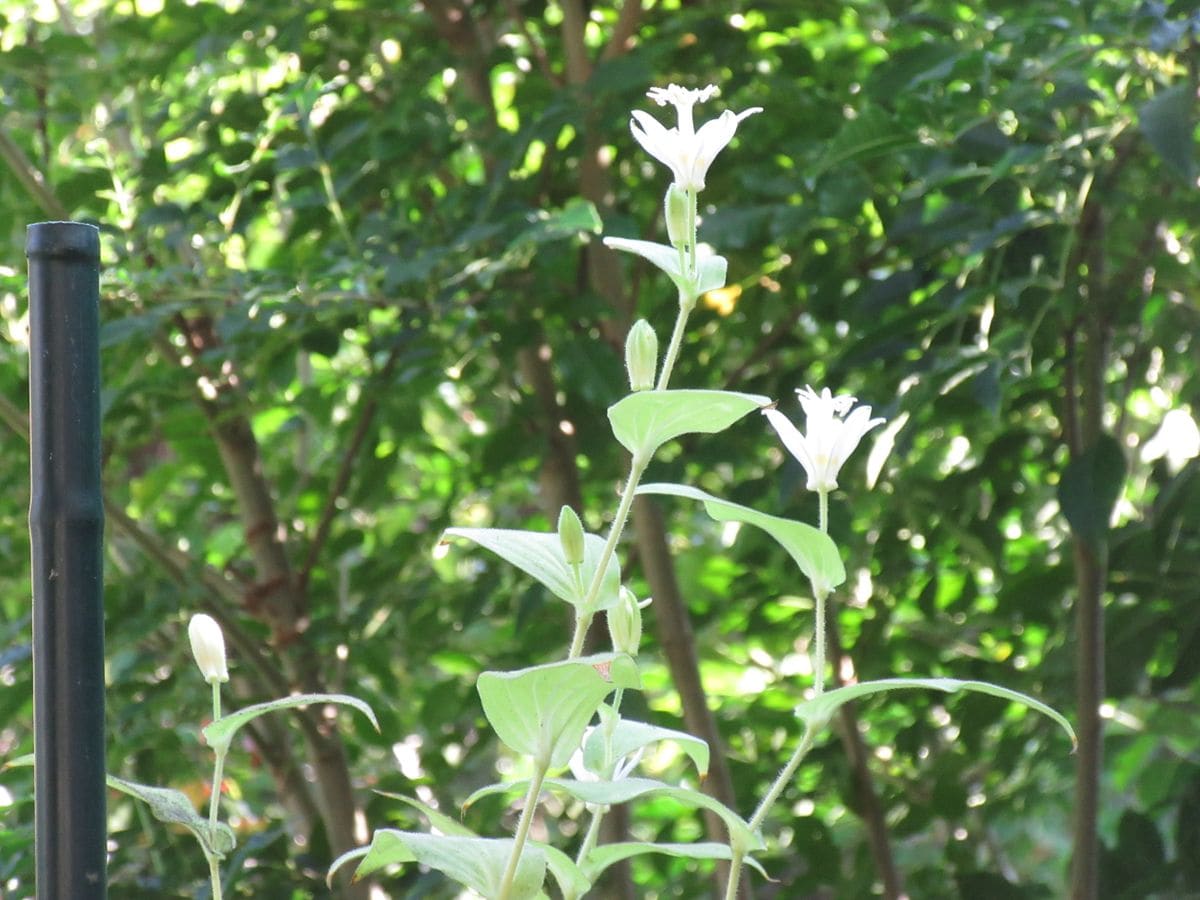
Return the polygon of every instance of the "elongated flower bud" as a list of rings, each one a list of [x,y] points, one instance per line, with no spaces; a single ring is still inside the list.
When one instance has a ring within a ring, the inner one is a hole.
[[[229,682],[224,641],[220,626],[211,616],[201,613],[193,616],[189,624],[188,632],[192,651],[202,675],[210,684],[216,681]]]
[[[625,350],[626,366],[630,381],[631,388],[634,392],[653,389],[657,370],[658,345],[657,337],[651,325],[645,319],[639,319],[632,327],[627,338]]]
[[[672,246],[679,248],[686,245],[691,239],[688,226],[688,192],[673,181],[667,190],[664,206],[664,213],[669,241]]]
[[[636,656],[639,650],[642,633],[642,622],[641,609],[634,594],[626,588],[622,586],[617,604],[607,612],[607,621],[613,648],[616,652]]]
[[[583,526],[577,514],[570,506],[564,505],[561,510],[557,525],[558,533],[567,563],[573,566],[577,566],[583,564],[585,547]]]

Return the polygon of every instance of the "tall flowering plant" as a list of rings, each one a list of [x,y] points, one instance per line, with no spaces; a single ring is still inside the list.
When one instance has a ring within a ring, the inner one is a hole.
[[[525,779],[480,788],[465,803],[495,794],[523,796],[514,834],[492,838],[472,833],[457,820],[414,798],[400,798],[427,818],[434,832],[377,829],[369,845],[340,857],[330,873],[354,862],[358,878],[397,863],[421,863],[491,900],[534,900],[543,896],[548,876],[565,900],[585,897],[608,866],[633,856],[652,853],[731,862],[725,896],[736,898],[746,865],[764,872],[756,856],[768,846],[763,830],[768,814],[836,710],[850,699],[914,686],[946,691],[973,690],[1000,696],[1051,716],[1075,738],[1066,719],[1037,700],[992,684],[944,679],[894,678],[825,691],[824,631],[829,598],[846,577],[840,552],[827,533],[828,500],[843,466],[867,433],[883,422],[853,398],[807,387],[797,392],[807,421],[802,433],[769,397],[729,391],[671,388],[670,381],[697,298],[725,285],[727,261],[698,243],[697,200],[711,166],[748,117],[762,110],[726,111],[696,128],[694,110],[718,94],[714,85],[695,91],[675,85],[649,90],[650,100],[675,109],[676,123],[669,127],[642,109],[632,112],[632,135],[649,154],[669,168],[672,178],[664,198],[667,243],[607,237],[608,247],[640,256],[664,272],[675,286],[679,305],[662,359],[656,332],[650,322],[638,319],[628,334],[625,357],[631,391],[607,410],[614,440],[630,454],[628,475],[605,536],[587,533],[575,511],[564,507],[555,532],[453,527],[445,534],[492,552],[532,577],[573,609],[573,628],[562,660],[514,671],[482,673],[476,685],[486,719],[509,750],[524,760]],[[641,612],[645,604],[624,587],[617,551],[636,494],[670,495],[700,502],[712,518],[761,527],[783,546],[809,581],[814,601],[814,682],[794,712],[802,730],[793,752],[748,819],[691,787],[635,774],[646,748],[666,741],[677,745],[704,778],[711,749],[697,737],[633,719],[622,712],[623,695],[641,686],[637,657],[644,639]],[[770,515],[677,483],[642,484],[642,477],[659,447],[685,434],[715,434],[759,410],[807,473],[807,487],[819,495],[818,526]],[[662,796],[721,817],[729,834],[728,844],[663,845],[636,841],[600,845],[600,824],[614,805]],[[549,793],[581,802],[589,820],[572,855],[532,837],[534,820]],[[606,616],[612,650],[584,656],[584,639],[597,614]]]
[[[828,502],[847,460],[870,431],[884,422],[853,397],[807,386],[797,391],[805,419],[802,432],[769,397],[730,391],[672,388],[670,382],[692,312],[701,294],[724,287],[728,261],[698,242],[697,201],[711,166],[755,108],[726,112],[696,128],[694,108],[717,95],[714,85],[695,91],[674,84],[648,91],[651,101],[674,108],[677,122],[668,128],[644,110],[634,110],[630,127],[637,143],[672,172],[664,203],[667,243],[607,237],[607,246],[642,257],[667,275],[676,288],[678,305],[669,340],[660,358],[656,328],[643,318],[631,326],[624,351],[631,391],[607,410],[614,439],[630,456],[628,475],[605,536],[588,533],[575,510],[563,508],[554,532],[452,527],[445,537],[469,542],[513,564],[573,609],[573,625],[563,659],[514,671],[484,671],[476,684],[484,714],[502,743],[525,762],[526,779],[482,787],[465,802],[514,793],[524,796],[513,835],[486,838],[419,799],[399,798],[428,819],[431,832],[379,828],[368,845],[346,853],[332,864],[329,876],[353,863],[355,878],[416,861],[490,900],[540,900],[550,877],[564,900],[583,898],[614,863],[646,853],[729,863],[726,899],[736,898],[746,866],[767,874],[756,856],[769,847],[763,830],[772,808],[837,710],[852,699],[905,688],[982,692],[1017,702],[1053,718],[1075,740],[1069,722],[1036,699],[994,684],[941,678],[892,678],[825,690],[825,630],[830,600],[847,575],[839,550],[827,533]],[[711,748],[696,736],[636,720],[621,711],[624,694],[640,687],[638,656],[645,637],[641,615],[646,603],[624,586],[617,549],[637,494],[667,495],[699,502],[714,520],[755,525],[781,544],[808,580],[814,602],[813,680],[794,712],[801,731],[792,753],[748,819],[690,786],[636,774],[646,749],[665,742],[677,745],[703,779],[707,772]],[[686,434],[715,435],[758,410],[807,474],[806,488],[819,496],[817,526],[744,507],[683,484],[641,482],[658,448]],[[197,811],[183,792],[108,777],[108,786],[146,803],[157,818],[189,829],[208,862],[211,898],[219,900],[235,873],[236,835],[221,818],[222,769],[239,728],[266,713],[313,704],[341,704],[358,709],[378,727],[369,705],[342,694],[303,694],[223,712],[221,686],[230,680],[221,625],[205,613],[190,619],[188,638],[201,676],[211,689],[212,719],[200,732],[214,755],[207,816]],[[600,844],[600,825],[614,806],[659,797],[716,814],[727,827],[728,843],[663,844],[641,841]],[[588,822],[572,855],[533,837],[533,825],[547,793],[574,799],[585,808]],[[612,649],[584,656],[584,638],[598,615],[605,615]],[[31,755],[8,765],[32,765]]]

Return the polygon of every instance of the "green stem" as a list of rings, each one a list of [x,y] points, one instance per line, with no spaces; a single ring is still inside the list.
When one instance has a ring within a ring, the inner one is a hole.
[[[576,865],[582,867],[588,855],[597,844],[602,820],[608,810],[608,806],[598,805],[592,811],[592,817],[586,834],[577,854]]]
[[[824,591],[816,592],[815,623],[815,632],[814,691],[816,696],[820,696],[824,691],[824,684],[826,661],[825,657],[826,643],[826,596]]]
[[[593,608],[603,580],[604,573],[625,527],[639,481],[649,462],[635,455],[631,463],[629,475],[605,545],[583,601],[579,604],[569,658],[576,658],[581,655],[586,634],[595,615]],[[694,295],[682,295],[670,342],[656,385],[656,390],[666,390],[680,350],[688,319],[697,299]],[[688,227],[689,231],[687,268],[694,281],[697,266],[696,247],[696,220],[697,198],[695,190],[689,190]]]
[[[815,597],[815,633],[814,692],[818,697],[824,692],[826,659],[826,625],[828,592],[823,590],[814,591]],[[818,494],[819,502],[819,527],[822,533],[828,534],[828,490],[819,490]]]
[[[206,855],[208,860],[210,875],[211,892],[212,900],[222,900],[223,896],[219,866],[219,859],[214,853],[206,850]]]
[[[215,749],[214,771],[210,794],[209,823],[210,834],[215,834],[218,817],[221,786],[226,748],[222,746]],[[221,707],[220,682],[214,677],[211,683],[212,687],[213,718],[214,722],[221,718]]]
[[[209,844],[215,846],[217,829],[220,797],[224,762],[227,750],[224,745],[215,749],[214,767],[210,793],[209,822]],[[222,888],[219,864],[220,856],[210,846],[203,848],[209,865],[212,900],[222,900]],[[212,690],[213,722],[221,718],[221,706],[220,681],[214,677],[211,682]]]
[[[737,900],[741,874],[745,857],[745,853],[734,849],[731,861],[730,872],[726,887],[725,900]]]
[[[689,300],[681,293],[680,298],[680,309],[675,322],[672,334],[656,386],[656,390],[665,390],[680,350],[689,314],[695,303],[694,297]]]
[[[757,830],[782,791],[788,784],[815,741],[816,733],[811,725],[806,724],[803,735],[792,756],[775,780],[748,823],[751,831]]]
[[[576,624],[568,659],[574,659],[581,655],[587,632],[595,615],[595,605],[603,580],[603,576],[626,524],[640,478],[649,462],[635,454],[631,461],[630,470],[611,528],[586,594],[577,611]]]
[[[681,293],[679,297],[679,310],[656,387],[657,390],[665,390],[680,350],[688,318],[696,303],[697,297],[693,292]],[[694,284],[698,272],[696,211],[697,207],[697,194],[695,190],[688,190],[688,226],[687,257],[685,261],[683,248],[680,249],[681,266]]]
[[[514,838],[514,845],[504,873],[496,900],[508,900],[510,895],[520,859],[528,836],[537,807],[542,785],[549,767],[549,760],[535,759],[535,768]]]

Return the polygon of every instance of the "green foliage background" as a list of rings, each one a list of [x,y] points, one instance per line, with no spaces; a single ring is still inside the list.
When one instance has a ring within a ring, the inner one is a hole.
[[[371,789],[436,797],[447,811],[496,774],[498,751],[473,690],[478,673],[556,658],[570,631],[565,607],[492,559],[437,543],[451,524],[550,529],[558,503],[578,492],[589,528],[602,530],[624,467],[603,411],[624,393],[620,341],[634,314],[668,329],[675,297],[657,272],[596,254],[591,202],[609,235],[658,237],[665,176],[631,140],[627,117],[651,84],[721,85],[707,112],[763,106],[713,168],[702,201],[701,237],[729,258],[732,287],[700,307],[672,385],[764,393],[798,416],[792,390],[807,383],[852,393],[890,420],[872,491],[865,448],[845,470],[830,521],[852,577],[837,599],[841,637],[859,679],[908,674],[991,680],[1036,695],[1076,718],[1075,559],[1059,493],[1077,531],[1104,536],[1104,488],[1121,490],[1107,547],[1105,732],[1099,825],[1104,898],[1200,894],[1200,737],[1195,729],[1200,652],[1198,465],[1145,452],[1168,410],[1197,400],[1196,3],[1117,0],[690,2],[328,2],[27,4],[0,2],[1,390],[5,423],[0,528],[0,755],[32,750],[27,461],[21,430],[26,388],[24,224],[57,217],[95,221],[104,231],[103,347],[108,547],[107,611],[109,770],[125,778],[202,793],[208,757],[196,734],[208,703],[183,637],[190,613],[210,609],[234,632],[232,695],[247,703],[272,696],[271,675],[358,694],[380,714],[382,736],[347,717],[334,734],[369,824],[412,826],[407,809]],[[1066,895],[1075,764],[1053,724],[988,698],[911,694],[858,710],[871,779],[910,896],[1024,898]],[[790,712],[809,682],[799,671],[811,623],[807,590],[784,553],[761,534],[721,532],[698,509],[665,503],[670,542],[741,812],[749,812],[799,732]],[[242,847],[237,896],[321,896],[331,845],[305,765],[307,721],[259,732],[230,758],[226,783]],[[867,897],[880,888],[864,825],[864,789],[843,741],[831,736],[812,753],[772,821],[766,897]],[[648,478],[684,482],[774,514],[816,520],[815,502],[761,420],[751,417],[723,435],[668,447]],[[204,864],[187,842],[112,795],[110,891],[116,897],[197,897]],[[0,891],[32,895],[32,780],[15,769],[1,774]],[[647,716],[678,728],[680,709],[649,609],[644,653]],[[1096,468],[1095,483],[1061,478],[1087,421],[1116,438],[1128,474]],[[638,897],[703,896],[708,877],[668,858],[634,866]],[[634,832],[666,841],[699,838],[700,821],[651,803],[632,812]],[[395,897],[448,896],[436,878],[410,870],[383,885]],[[276,607],[264,540],[281,553],[293,607]],[[480,829],[512,820],[490,799],[465,814]],[[259,476],[274,509],[247,508],[247,473]],[[639,597],[648,592],[636,563],[626,568]]]

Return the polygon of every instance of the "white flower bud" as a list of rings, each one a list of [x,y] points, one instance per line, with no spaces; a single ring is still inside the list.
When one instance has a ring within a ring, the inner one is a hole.
[[[219,624],[208,614],[196,614],[191,619],[188,630],[192,651],[202,675],[210,684],[216,681],[225,682],[229,681],[223,635]]]
[[[625,350],[626,366],[630,381],[631,388],[634,392],[653,389],[657,371],[658,357],[658,346],[657,337],[651,325],[645,319],[639,319],[632,327],[627,338]]]
[[[667,191],[664,204],[664,213],[669,241],[672,246],[678,248],[685,247],[691,239],[690,231],[688,227],[688,209],[689,205],[687,191],[673,181]]]
[[[569,506],[564,505],[561,510],[557,525],[558,534],[567,563],[573,566],[581,565],[584,561],[585,543],[583,526],[576,512]]]
[[[641,609],[634,594],[626,588],[622,586],[617,604],[607,612],[607,620],[612,646],[616,652],[636,656],[639,650],[642,631],[642,622]]]

